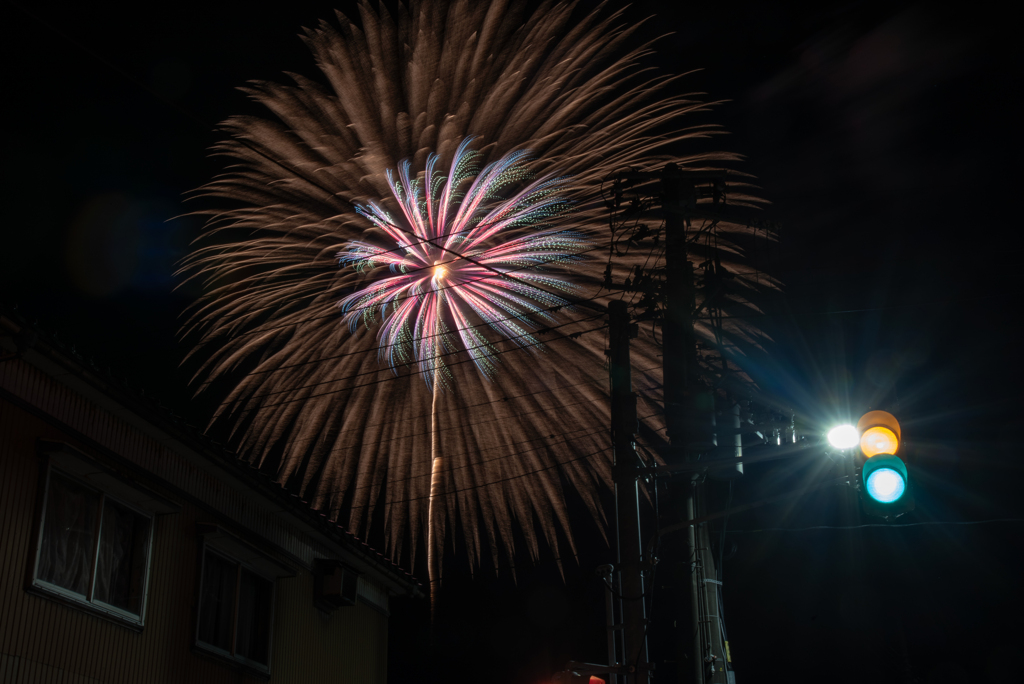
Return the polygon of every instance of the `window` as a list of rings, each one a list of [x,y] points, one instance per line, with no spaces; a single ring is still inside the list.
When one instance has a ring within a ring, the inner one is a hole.
[[[274,593],[273,581],[260,574],[251,566],[206,545],[203,554],[197,637],[199,647],[269,673],[273,597]]]
[[[153,523],[151,514],[143,512],[100,489],[88,485],[70,474],[51,468],[48,472],[32,587],[41,592],[74,602],[135,625],[143,624]]]

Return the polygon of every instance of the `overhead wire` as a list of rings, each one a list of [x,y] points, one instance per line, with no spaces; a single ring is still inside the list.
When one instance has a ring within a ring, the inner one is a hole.
[[[381,491],[386,492],[389,485],[431,476],[430,472],[422,474],[349,488],[341,488],[328,491],[328,494],[353,491],[361,489],[378,487]],[[569,443],[568,439],[551,443],[534,448],[503,455],[495,458],[446,469],[446,474],[458,469],[475,467],[481,464],[504,460],[540,449],[546,446]],[[555,464],[526,473],[521,473],[508,479],[514,479],[528,475],[546,471],[558,466],[589,458],[608,450],[609,445],[582,457],[556,462]],[[470,486],[455,491],[469,491],[486,488],[507,480],[504,479]],[[373,506],[373,504],[347,506],[343,505],[329,510],[333,512]],[[425,496],[393,501],[384,501],[385,505],[393,503],[401,503],[429,499],[429,494]],[[599,434],[607,430],[603,428],[571,439],[579,439]],[[548,438],[543,436],[529,440],[517,444]],[[649,416],[640,419],[653,417]]]
[[[473,329],[490,327],[491,323],[515,320],[526,322],[529,318],[528,314],[510,316],[461,327],[439,333],[415,337],[392,344],[378,344],[375,349],[380,350],[446,335]],[[367,350],[360,350],[324,357],[320,357],[306,361],[284,365],[265,370],[255,370],[246,374],[249,376],[260,375],[322,362],[357,355],[365,354]],[[591,320],[602,314],[598,314],[587,318],[570,321],[554,326],[544,326],[526,335],[545,334],[547,331],[576,322]],[[566,304],[557,304],[538,309],[530,315],[535,315],[539,313],[553,313],[565,308]],[[294,323],[282,326],[278,329],[289,328],[307,322],[303,321],[299,323]],[[216,382],[216,380],[208,380],[200,383],[200,387]],[[604,296],[599,294],[587,300],[593,301]],[[319,320],[330,316],[310,318],[305,320]],[[407,298],[403,296],[394,300]],[[459,351],[468,351],[467,348]],[[507,337],[503,339],[514,339]]]
[[[455,490],[446,491],[445,495],[474,490],[492,486],[554,469],[566,465],[588,459],[607,450],[607,448],[603,448],[584,455],[563,461],[559,461],[553,464],[527,472],[476,485],[465,487]],[[386,505],[425,500],[430,499],[429,495],[383,502]],[[349,509],[371,507],[376,504],[363,504],[365,505],[343,506],[326,510],[334,512]]]
[[[806,311],[761,313],[748,315],[727,315],[721,317],[724,319],[769,318],[781,318],[785,317],[831,315],[859,313],[906,308],[924,308],[930,306],[942,306],[989,299],[999,299],[998,295],[989,296],[969,297],[944,300],[932,300],[902,304],[832,311]],[[702,316],[694,320],[709,320]]]
[[[254,400],[286,393],[295,392],[320,386],[350,380],[391,370],[393,375],[382,380],[398,379],[406,376],[397,374],[392,367],[379,368],[342,377],[320,381],[312,384],[272,391],[247,397],[245,401],[250,402]],[[550,326],[543,331],[536,331],[513,336],[504,337],[499,343],[505,341],[512,341],[521,338],[544,334],[548,331],[575,324],[588,322],[604,315],[596,314],[587,318],[570,321],[554,326]],[[463,348],[454,349],[437,354],[435,358],[450,356],[464,353],[476,349],[487,348],[494,345],[489,343]],[[529,344],[520,344],[504,350],[496,350],[490,356],[494,356],[539,346],[546,342],[537,341]],[[545,341],[549,343],[561,339],[575,339],[584,334],[606,327],[607,324],[589,330],[574,332]],[[447,364],[449,367],[468,362],[477,362],[472,358]],[[238,402],[230,399],[220,403],[218,408]],[[355,385],[351,389],[367,385]],[[322,393],[314,396],[324,396]],[[281,404],[271,404],[275,406]]]
[[[336,313],[332,312],[331,314],[306,318],[301,321],[283,324],[276,326],[241,332],[231,336],[233,340],[242,337],[291,328],[319,320],[336,317]],[[488,278],[478,278],[469,281],[443,285],[434,289],[435,292],[486,280]],[[195,346],[200,347],[214,342],[220,339],[221,335],[211,335],[211,337],[198,341]],[[422,297],[422,294],[409,294],[396,297],[390,301],[395,302],[414,297]],[[516,272],[538,267],[535,263],[511,269],[507,272]],[[235,319],[243,318],[249,316],[255,311],[264,310],[271,307],[236,314]],[[603,248],[602,244],[572,254],[583,254]],[[352,308],[348,311],[353,313],[376,307],[365,306]],[[414,273],[420,270],[431,269],[435,266],[426,266],[420,269],[411,269],[406,273]],[[540,264],[554,263],[564,258],[553,258]],[[581,302],[592,302],[602,295],[598,295]],[[202,327],[202,323],[198,323],[193,327],[198,328]],[[566,304],[551,308],[564,308]],[[447,263],[451,263],[459,259],[454,259]]]
[[[824,525],[799,528],[763,528],[747,530],[734,530],[729,534],[744,534],[766,532],[796,532],[818,530],[848,530],[870,528],[878,528],[895,529],[924,526],[966,526],[997,523],[1024,523],[1024,518],[997,518],[984,520],[968,521],[927,521],[911,523],[894,524],[882,523],[871,523],[855,525],[839,526]]]
[[[565,432],[560,435],[566,439],[546,443],[537,447],[516,451],[492,458],[472,462],[457,466],[450,466],[443,471],[448,474],[458,470],[476,467],[485,464],[505,460],[509,458],[532,452],[546,447],[569,443],[570,440],[578,440],[607,432],[607,428],[603,427],[598,430],[593,430],[585,434],[568,437]],[[430,471],[420,474],[399,478],[386,480],[380,483],[376,483],[336,489],[327,493],[345,492],[384,486],[419,479],[432,477]],[[502,444],[506,446],[515,446],[550,439],[552,435],[541,435],[530,439]],[[446,452],[445,457],[449,459],[477,452],[467,451],[452,453]],[[567,431],[571,434],[588,428],[580,428],[575,431]],[[480,424],[494,421],[484,421]],[[378,444],[374,442],[371,446]]]
[[[541,394],[559,391],[591,384],[591,381],[587,380],[582,382],[535,390],[527,393],[479,402],[461,407],[457,406],[439,409],[438,413],[447,413],[466,410],[514,400],[526,397],[535,397]],[[361,432],[372,428],[399,423],[405,423],[432,415],[429,413],[423,413],[412,416],[403,417],[339,431],[334,433],[337,437],[352,432]],[[440,428],[441,432],[457,429],[457,427],[480,425],[498,420],[496,418],[476,423],[462,423],[458,426]],[[322,439],[322,434],[302,440],[293,440],[293,442],[300,442]],[[383,440],[372,443],[376,445],[383,444],[401,438],[397,437],[387,440]],[[578,402],[573,404],[560,404],[562,408],[580,405],[586,402]],[[424,432],[403,436],[410,437],[422,436],[431,433]],[[649,372],[659,368],[640,369],[636,372]],[[537,411],[522,412],[516,415],[528,415]]]
[[[251,408],[241,408],[236,411],[231,411],[230,414],[248,413],[300,401],[304,401],[310,398],[335,394],[408,377],[411,373],[404,375],[396,375],[337,390],[332,390],[299,398]],[[563,339],[575,339],[581,335],[607,328],[607,323],[590,329],[563,335],[547,341],[547,343]],[[538,341],[534,343],[518,345],[509,349],[496,351],[493,356],[524,350],[533,347],[538,347],[546,343]],[[327,381],[297,389],[306,389],[310,387],[339,382],[358,376],[388,371],[383,368],[353,376]],[[448,363],[448,367],[476,362],[473,358]],[[249,399],[296,391],[296,388],[277,391]],[[457,354],[466,350],[456,350],[443,355]],[[222,402],[221,406],[236,402]]]
[[[467,423],[461,423],[457,426],[449,428],[441,428],[439,432],[445,432],[452,430],[484,425],[504,420],[500,417],[494,417],[482,421]],[[408,438],[427,435],[432,433],[426,432],[410,435],[406,434],[396,437],[372,442],[364,446],[378,446]],[[572,403],[559,404],[559,408],[563,409],[601,401],[601,399],[594,399],[590,400],[585,400]],[[517,413],[516,416],[525,416],[540,412],[549,411],[551,407],[542,407],[532,411],[525,411]],[[293,440],[293,443],[300,444],[304,442],[322,438],[322,435],[317,435],[305,440]],[[340,432],[339,436],[345,432],[353,432],[355,429]],[[396,419],[395,423],[404,421]]]

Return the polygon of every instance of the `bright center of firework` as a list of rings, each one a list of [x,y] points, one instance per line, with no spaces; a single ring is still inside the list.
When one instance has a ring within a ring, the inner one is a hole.
[[[438,174],[439,156],[430,154],[421,178],[413,176],[410,161],[402,161],[397,172],[388,171],[387,178],[391,190],[390,209],[375,202],[356,206],[356,211],[390,239],[383,245],[354,240],[338,254],[340,263],[372,277],[368,285],[346,296],[340,303],[352,331],[361,319],[369,327],[378,325],[382,354],[393,367],[415,360],[428,386],[432,386],[445,357],[456,350],[468,353],[481,372],[489,376],[496,370],[495,344],[480,332],[485,325],[516,346],[535,351],[540,344],[531,330],[553,319],[552,312],[570,304],[556,292],[574,290],[573,283],[546,272],[548,263],[559,269],[579,260],[587,244],[584,236],[549,224],[569,209],[569,203],[558,191],[568,183],[564,177],[543,177],[532,181],[523,161],[525,152],[513,152],[478,170],[467,138],[458,146],[447,175]]]

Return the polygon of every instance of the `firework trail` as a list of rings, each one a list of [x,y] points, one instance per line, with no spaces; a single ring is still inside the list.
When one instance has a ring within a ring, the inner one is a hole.
[[[537,560],[542,542],[565,557],[576,553],[567,500],[573,498],[598,523],[604,520],[601,498],[611,480],[602,310],[610,294],[601,287],[609,242],[606,209],[597,199],[601,180],[624,167],[652,170],[671,160],[688,168],[709,168],[729,154],[678,154],[688,141],[715,133],[713,126],[682,127],[680,117],[708,106],[695,98],[666,94],[671,77],[647,77],[637,64],[649,49],[623,49],[633,29],[622,27],[619,13],[581,13],[574,4],[545,3],[530,15],[511,2],[423,1],[400,7],[397,16],[359,4],[359,25],[343,15],[304,32],[325,83],[290,73],[293,85],[257,81],[243,89],[273,116],[239,116],[222,124],[227,139],[215,148],[231,165],[199,193],[213,203],[206,230],[182,269],[205,286],[183,329],[199,362],[199,388],[231,386],[212,422],[224,422],[242,455],[354,533],[383,539],[388,555],[415,568],[417,548],[429,537],[428,554],[444,549],[445,529],[453,531],[474,565],[512,557],[514,535]],[[642,415],[660,414],[660,352],[646,327],[634,351]],[[658,262],[658,249],[645,247],[615,261],[613,276],[620,283],[635,265]],[[729,238],[749,231],[723,222],[716,233],[719,252],[742,254]],[[733,287],[755,289],[754,279],[727,259]],[[735,342],[751,339],[741,317],[728,329]],[[730,202],[744,202],[742,184],[732,184]],[[437,519],[431,520],[429,502],[440,500]],[[706,258],[695,243],[693,259]]]
[[[548,290],[573,290],[571,283],[534,269],[550,264],[570,262],[587,245],[579,234],[565,230],[543,230],[544,223],[567,210],[567,203],[556,192],[566,184],[563,178],[540,179],[497,202],[500,190],[529,175],[521,163],[525,152],[512,152],[478,172],[473,166],[469,138],[457,148],[447,177],[436,172],[437,155],[429,155],[422,181],[410,176],[410,163],[403,160],[396,178],[389,169],[387,176],[394,202],[400,209],[394,216],[375,202],[355,210],[386,235],[394,246],[388,249],[362,241],[352,241],[338,255],[340,262],[362,272],[384,270],[390,273],[342,299],[341,305],[353,333],[361,320],[371,330],[380,314],[380,356],[394,368],[417,361],[423,378],[431,388],[431,465],[427,552],[432,604],[436,601],[441,566],[436,541],[440,520],[437,510],[443,491],[443,453],[439,445],[438,412],[444,368],[444,350],[456,350],[444,318],[449,317],[466,353],[482,373],[489,376],[495,373],[495,349],[474,324],[473,317],[523,348],[536,350],[540,343],[529,331],[536,320],[551,321],[550,307],[568,307],[571,303]]]

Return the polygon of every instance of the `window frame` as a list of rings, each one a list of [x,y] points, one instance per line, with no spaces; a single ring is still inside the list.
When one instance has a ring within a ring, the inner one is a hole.
[[[39,506],[38,519],[34,539],[34,550],[29,577],[28,589],[49,598],[55,598],[68,605],[82,609],[139,631],[144,629],[148,603],[152,566],[152,560],[156,523],[156,513],[146,510],[85,480],[82,476],[55,464],[52,459],[47,459]],[[83,595],[39,578],[39,564],[43,549],[43,539],[46,523],[46,516],[51,490],[52,476],[54,472],[83,488],[99,495],[91,561],[88,593]],[[94,598],[95,594],[103,521],[107,499],[135,513],[149,522],[141,596],[140,613],[136,614]]]
[[[265,676],[270,676],[273,658],[274,626],[278,578],[246,561],[234,556],[229,552],[209,542],[208,534],[201,534],[198,583],[196,590],[196,615],[193,636],[193,646],[200,651]],[[232,651],[228,652],[217,646],[201,640],[199,635],[203,612],[203,598],[207,553],[211,553],[226,561],[237,565],[237,571],[234,582],[234,603],[232,619]],[[241,588],[241,574],[244,569],[270,584],[268,624],[267,664],[261,663],[237,654],[239,603],[239,595]]]

